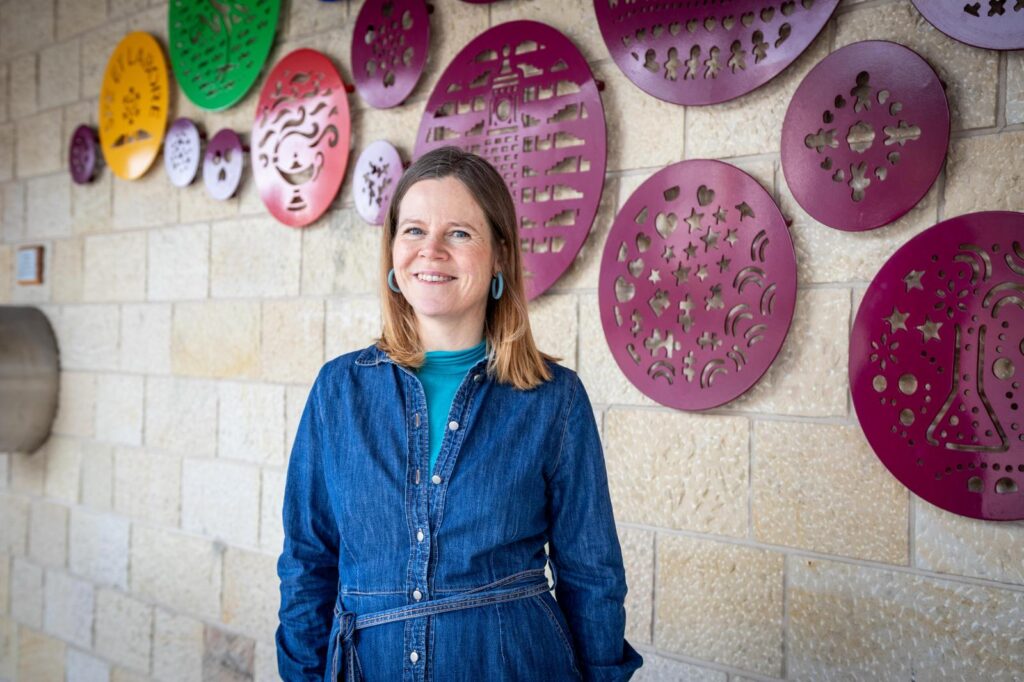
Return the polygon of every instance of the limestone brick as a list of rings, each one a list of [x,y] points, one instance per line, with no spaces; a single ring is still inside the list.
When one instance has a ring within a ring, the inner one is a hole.
[[[100,585],[108,585],[126,589],[129,546],[129,521],[122,517],[106,513],[95,512],[85,508],[78,507],[71,510],[69,532],[70,545],[69,566],[72,572]]]
[[[578,371],[581,379],[586,387],[593,404],[602,404],[654,405],[657,404],[633,386],[619,368],[607,344],[601,323],[597,294],[586,294],[579,297],[579,311]]]
[[[40,496],[44,494],[45,476],[45,451],[41,450],[36,454],[22,453],[12,453],[11,466],[11,489],[15,492]]]
[[[110,442],[137,445],[141,444],[143,408],[143,377],[134,375],[99,374],[97,378],[96,438]]]
[[[154,374],[168,374],[170,369],[171,309],[170,304],[137,304],[123,306],[121,317],[121,369],[127,371]]]
[[[325,327],[325,359],[329,360],[342,354],[370,345],[381,332],[382,325],[379,299],[375,296],[359,297],[347,296],[339,298],[333,297],[327,300]]]
[[[78,40],[72,40],[48,47],[40,52],[39,63],[39,89],[38,94],[40,108],[46,109],[76,101],[79,97],[80,47]]]
[[[77,504],[78,499],[81,452],[80,440],[51,435],[44,447],[46,462],[44,482],[44,491],[47,497],[70,504]]]
[[[244,460],[261,464],[279,465],[283,463],[284,431],[284,389],[277,385],[224,382],[219,385],[220,407],[218,438],[218,452],[220,457]]]
[[[10,123],[0,126],[0,181],[7,182],[14,178],[15,150],[16,150],[15,135],[15,125]]]
[[[87,301],[139,301],[145,299],[146,283],[146,236],[143,231],[124,234],[98,235],[87,237],[85,241],[84,289],[83,296]]]
[[[110,672],[110,665],[106,661],[74,648],[68,648],[66,654],[66,660],[67,682],[109,682]]]
[[[16,555],[25,555],[27,551],[29,516],[29,504],[27,500],[7,494],[0,494],[0,518],[4,518],[4,523],[0,524],[0,552]]]
[[[397,149],[402,160],[410,158],[415,147],[416,138],[423,112],[423,106],[406,104],[388,109],[366,109],[353,111],[352,125],[353,143],[349,159],[350,168],[354,169],[358,157],[373,141],[386,140]],[[354,206],[354,184],[352,180],[353,172],[348,171],[340,192],[342,206]],[[356,223],[366,223],[357,215],[354,219]],[[417,87],[412,96],[416,97],[421,90]]]
[[[787,641],[787,671],[793,679],[929,679],[1011,680],[1024,674],[1024,652],[1014,644],[1019,638],[1020,613],[1024,606],[1024,593],[934,579],[924,576],[820,560],[793,558],[788,571],[788,595],[789,637]]]
[[[53,242],[52,265],[52,272],[43,274],[51,279],[51,296],[54,303],[76,303],[81,301],[83,284],[83,242],[79,239],[67,239]]]
[[[97,93],[101,91],[104,73],[109,59],[117,45],[127,32],[125,21],[110,21],[106,22],[97,28],[86,33],[81,39],[81,93]]]
[[[212,542],[171,531],[138,525],[133,528],[131,543],[130,574],[131,591],[146,599],[170,606],[178,611],[214,621],[219,620],[222,564],[221,551]]]
[[[67,172],[29,178],[26,184],[26,236],[32,238],[45,238],[71,236],[70,177]]]
[[[102,232],[111,229],[112,223],[112,196],[113,174],[109,172],[101,172],[90,184],[82,185],[71,183],[72,231],[77,234]]]
[[[38,65],[37,54],[31,53],[22,55],[12,60],[9,67],[9,82],[10,94],[8,102],[10,118],[17,119],[30,116],[38,111]],[[0,36],[0,46],[4,41]]]
[[[149,679],[143,674],[131,669],[118,666],[114,666],[111,671],[110,682],[149,682]]]
[[[43,568],[20,557],[14,557],[11,572],[11,614],[14,620],[21,624],[36,628],[42,628],[43,602]]]
[[[82,443],[81,474],[81,503],[93,509],[104,510],[112,509],[113,501],[113,448],[107,444],[86,441]]]
[[[0,244],[0,302],[9,302],[11,299],[11,290],[13,285],[14,275],[14,248]]]
[[[1024,211],[1024,194],[1019,190],[1024,183],[1024,167],[1018,162],[1024,155],[1024,130],[994,135],[988,135],[958,139],[951,142],[946,171],[945,203],[943,209],[943,218],[979,211],[1001,210]]]
[[[251,638],[229,633],[216,627],[207,626],[204,635],[203,680],[221,680],[240,681],[253,679],[254,671],[255,643]]]
[[[1016,51],[1007,53],[1006,117],[1007,124],[1024,123],[1024,52]]]
[[[114,590],[104,588],[97,591],[96,600],[96,652],[106,658],[129,668],[148,672],[152,638],[153,614],[153,607]]]
[[[67,541],[68,507],[43,500],[37,500],[32,503],[29,526],[29,557],[40,564],[50,567],[65,567],[67,560]]]
[[[13,241],[25,238],[25,182],[10,182],[3,185],[2,202],[2,224],[0,224],[4,240]]]
[[[274,297],[298,294],[302,236],[304,230],[290,229],[279,224],[268,216],[215,223],[211,231],[210,286],[212,296],[225,298],[244,297]]]
[[[9,108],[10,97],[9,96],[10,70],[10,65],[4,62],[0,67],[0,122],[6,122],[10,119]]]
[[[204,627],[200,621],[184,616],[176,615],[159,608],[155,610],[153,653],[153,677],[160,682],[202,682],[202,664]]]
[[[61,353],[61,369],[84,370],[94,370],[115,369],[118,363],[119,323],[120,313],[117,305],[77,305],[65,307],[62,312],[60,322],[55,328]]]
[[[11,565],[11,557],[5,553],[0,553],[0,616],[5,616],[10,613],[10,605]]]
[[[117,448],[114,457],[114,509],[119,513],[137,519],[170,526],[178,526],[181,489],[181,459],[128,448]]]
[[[652,644],[652,627],[654,564],[654,532],[620,527],[618,532],[626,575],[628,590],[625,603],[626,615],[626,628],[625,637],[632,644]]]
[[[147,445],[191,456],[215,455],[217,439],[217,386],[209,381],[161,377],[149,377],[146,383],[146,406],[145,437]]]
[[[560,358],[560,364],[571,369],[576,369],[578,325],[577,302],[576,296],[566,295],[548,294],[533,300],[529,305],[530,324],[534,339],[540,350]]]
[[[191,223],[203,221],[211,221],[237,217],[239,210],[241,190],[241,185],[234,196],[225,200],[217,200],[210,196],[202,179],[202,169],[200,169],[195,181],[187,187],[178,190],[180,194],[180,219],[182,223]],[[255,182],[253,176],[245,171],[241,179],[242,184]],[[221,128],[219,120],[218,127],[208,132],[211,139]],[[246,111],[250,116],[255,107]],[[242,129],[236,129],[240,134],[244,134]]]
[[[166,301],[173,300],[202,299],[207,297],[209,285],[209,227],[204,224],[179,226],[151,231],[148,236],[148,295],[151,300]]]
[[[276,645],[273,641],[268,642],[257,642],[255,650],[255,669],[254,682],[276,682],[279,678]]]
[[[73,644],[88,649],[92,644],[92,635],[94,596],[94,589],[91,583],[70,576],[60,571],[50,570],[46,572],[45,586],[44,631]]]
[[[260,514],[260,546],[269,551],[278,552],[282,550],[284,537],[282,516],[284,492],[286,480],[285,473],[279,470],[263,469],[262,476]]]
[[[125,17],[137,14],[145,9],[149,3],[145,0],[111,0],[108,4],[110,17],[113,18]]]
[[[309,395],[312,382],[303,385],[286,387],[285,398],[285,454],[287,459],[290,454]]]
[[[56,18],[57,38],[62,39],[100,26],[106,21],[106,2],[102,0],[57,0],[56,9]]]
[[[36,682],[64,682],[65,678],[64,664],[66,645],[60,641],[27,627],[19,627],[17,638],[17,672],[15,679]]]
[[[268,590],[265,586],[277,584],[276,555],[264,554],[229,548],[224,556],[224,586],[222,616],[223,623],[257,639],[272,640],[278,623],[277,611],[280,604],[280,594],[275,590]]]
[[[260,374],[260,304],[256,302],[225,302],[188,303],[175,305],[172,329],[172,370],[175,374],[227,378],[242,377],[253,378]]]
[[[264,302],[262,308],[262,362],[263,378],[270,381],[293,382],[312,382],[324,360],[324,333],[325,323],[324,302],[319,299],[296,299],[296,300]]]
[[[54,0],[42,0],[16,9],[11,6],[5,7],[0,17],[0,54],[6,57],[23,52],[38,49],[53,40],[54,16]]]
[[[645,651],[643,653],[644,663],[632,679],[636,682],[727,682],[727,676],[724,672],[708,669]],[[742,682],[742,678],[734,676],[730,680],[737,682]]]
[[[598,209],[586,240],[569,268],[555,284],[556,290],[597,289],[599,280],[600,266],[607,235],[614,221],[620,201],[620,188],[624,180],[623,178],[612,178],[605,181]]]
[[[1013,584],[1024,584],[1024,564],[1021,560],[1019,550],[1024,539],[1024,522],[996,523],[956,515],[937,508],[919,498],[915,498],[915,565],[920,568],[937,572],[975,577]]]
[[[745,418],[701,416],[666,411],[610,409],[605,416],[606,459],[610,490],[617,519],[621,522],[637,523],[735,536],[745,536],[747,531],[747,510],[749,426]]]
[[[126,229],[144,227],[153,227],[168,224],[175,224],[178,220],[178,207],[179,189],[171,184],[162,166],[162,158],[158,157],[146,173],[136,180],[128,181],[117,177],[113,178],[113,196],[112,211],[113,225],[115,229]]]
[[[255,546],[258,539],[260,470],[255,467],[216,460],[199,460],[187,458],[183,460],[182,477],[182,529],[237,545]]]
[[[655,645],[661,650],[754,671],[760,674],[777,677],[782,675],[783,651],[783,556],[774,552],[683,537],[658,537],[656,550],[657,576],[655,603]]]
[[[62,112],[57,108],[17,120],[17,172],[19,177],[27,177],[60,171],[62,164],[61,152],[62,142],[59,136],[62,123]]]
[[[17,633],[17,626],[15,622],[9,618],[0,615],[0,675],[5,679],[9,679],[13,680],[16,673]]]
[[[302,259],[302,295],[357,294],[379,294],[380,271],[379,259],[380,243],[380,228],[368,225],[351,210],[330,211],[316,224],[303,230]]]
[[[328,29],[354,22],[354,13],[352,17],[352,22],[348,21],[350,13],[349,3],[328,3],[323,7],[322,11],[312,12],[300,5],[289,6],[287,19],[288,35],[289,40],[322,32]],[[277,59],[282,58],[286,52],[282,51],[282,54],[277,55]],[[281,20],[285,19],[283,10]],[[351,43],[340,43],[346,45]]]

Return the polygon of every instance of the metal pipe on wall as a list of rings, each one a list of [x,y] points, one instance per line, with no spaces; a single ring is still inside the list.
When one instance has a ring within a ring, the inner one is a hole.
[[[39,448],[49,436],[57,410],[59,382],[59,355],[55,336],[47,317],[36,307],[0,306],[0,452],[32,452]]]

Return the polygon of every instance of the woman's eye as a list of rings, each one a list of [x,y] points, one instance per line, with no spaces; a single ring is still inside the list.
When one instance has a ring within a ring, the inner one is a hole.
[[[412,235],[419,235],[423,233],[422,229],[417,227],[410,227],[405,230],[405,234]]]
[[[451,233],[454,238],[461,239],[468,238],[470,237],[469,233],[463,230],[455,230]]]

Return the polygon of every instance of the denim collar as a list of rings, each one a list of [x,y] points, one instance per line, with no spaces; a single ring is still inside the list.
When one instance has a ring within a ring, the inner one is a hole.
[[[381,350],[375,345],[371,345],[360,352],[355,361],[355,365],[360,366],[369,367],[376,366],[387,363],[395,364],[393,360],[388,354]],[[488,357],[486,355],[473,367],[488,363]]]

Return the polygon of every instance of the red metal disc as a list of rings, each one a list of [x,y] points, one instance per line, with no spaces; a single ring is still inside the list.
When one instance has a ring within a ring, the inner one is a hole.
[[[1017,0],[912,0],[916,8],[931,24],[952,38],[977,47],[1000,50],[1013,50],[1024,49],[1024,2]]]
[[[872,448],[891,473],[918,496],[948,511],[975,518],[1001,520],[1024,519],[1024,244],[1024,213],[984,212],[960,216],[940,223],[911,239],[884,264],[866,292],[856,316],[850,346],[850,384],[857,415]]]
[[[351,50],[351,60],[356,89],[367,104],[377,108],[390,108],[402,103],[414,89],[425,67],[430,38],[429,17],[424,0],[365,0],[355,24]]]

